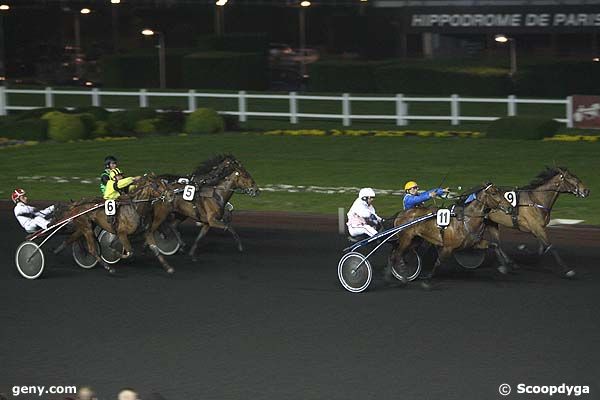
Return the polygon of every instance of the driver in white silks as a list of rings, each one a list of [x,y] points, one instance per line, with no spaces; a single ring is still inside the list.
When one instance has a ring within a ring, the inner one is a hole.
[[[14,211],[15,216],[22,227],[29,233],[33,233],[40,229],[46,229],[51,221],[48,217],[54,210],[54,204],[44,209],[40,210],[32,206],[28,205],[28,199],[25,190],[18,188],[13,191],[11,198],[15,204]]]
[[[350,236],[355,237],[365,234],[371,237],[377,233],[376,227],[384,220],[377,215],[372,203],[375,197],[375,192],[370,188],[362,188],[359,192],[358,198],[354,202],[347,214],[348,220],[347,225]]]

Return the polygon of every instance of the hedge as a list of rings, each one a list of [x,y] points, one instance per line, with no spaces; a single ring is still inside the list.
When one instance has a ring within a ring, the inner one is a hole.
[[[554,136],[562,125],[552,119],[542,117],[528,116],[512,116],[498,119],[491,123],[487,128],[487,138],[510,139],[542,139],[546,137]]]
[[[189,115],[186,120],[184,131],[191,134],[199,134],[218,133],[224,131],[224,120],[215,110],[208,108],[199,108]]]
[[[86,138],[86,130],[84,124],[79,116],[67,114],[56,111],[52,111],[41,117],[43,119],[48,121],[48,138],[61,142]]]
[[[211,52],[190,54],[183,59],[183,86],[190,88],[213,89],[250,90],[265,90],[268,86],[266,54],[257,53]]]
[[[48,121],[40,119],[24,119],[20,120],[9,117],[3,117],[0,121],[0,137],[15,139],[29,140],[42,141],[48,139]]]
[[[108,118],[108,129],[112,134],[121,135],[130,133],[134,131],[138,121],[146,119],[151,119],[156,117],[156,112],[154,109],[146,108],[137,108],[121,111],[111,112]]]
[[[310,90],[320,92],[375,92],[377,88],[376,73],[376,69],[390,63],[374,62],[346,61],[325,61],[307,65],[310,76]]]
[[[600,62],[561,62],[549,64],[542,64],[526,66],[520,69],[516,76],[515,94],[523,96],[555,97],[564,97],[575,94],[592,94],[597,93],[600,83]]]

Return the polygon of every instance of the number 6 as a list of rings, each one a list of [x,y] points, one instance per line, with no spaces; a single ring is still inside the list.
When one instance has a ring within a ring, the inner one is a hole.
[[[115,200],[107,200],[106,199],[104,208],[105,210],[105,214],[108,216],[112,216],[116,214],[116,205]]]

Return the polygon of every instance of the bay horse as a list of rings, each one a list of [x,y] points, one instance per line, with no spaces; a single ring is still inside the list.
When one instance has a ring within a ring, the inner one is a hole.
[[[176,226],[185,219],[190,218],[201,224],[201,228],[188,254],[193,256],[199,242],[208,232],[212,228],[218,228],[230,232],[237,244],[239,251],[243,251],[241,240],[231,225],[230,211],[227,206],[234,193],[240,193],[247,194],[253,197],[259,195],[260,191],[256,183],[250,174],[241,163],[231,155],[221,155],[207,161],[193,173],[190,183],[194,183],[196,191],[193,201],[184,200],[182,196],[176,196],[174,203],[174,213],[176,217],[172,227],[177,231]],[[201,177],[201,181],[197,180]]]
[[[568,267],[561,258],[556,249],[551,243],[547,234],[546,227],[550,220],[550,214],[555,203],[561,193],[569,193],[582,198],[589,196],[590,191],[578,177],[563,167],[546,168],[542,171],[527,185],[514,190],[517,196],[516,203],[512,213],[508,214],[492,210],[489,214],[486,222],[487,228],[493,242],[500,246],[500,235],[498,227],[501,225],[534,235],[539,242],[537,255],[541,256],[549,251],[553,255],[556,262],[561,269],[563,277],[570,278],[576,275],[575,269]],[[514,268],[518,267],[500,247],[500,255],[506,263]]]
[[[493,209],[510,214],[512,206],[504,197],[500,189],[491,183],[487,183],[476,190],[475,199],[467,204],[457,204],[451,209],[455,216],[451,218],[448,227],[440,228],[437,224],[435,218],[416,224],[397,234],[398,239],[395,243],[388,260],[386,271],[386,280],[390,275],[393,266],[403,278],[406,274],[406,267],[403,257],[406,251],[414,245],[416,238],[420,238],[432,244],[438,248],[438,257],[429,276],[421,284],[427,289],[431,288],[431,281],[438,266],[456,250],[471,248],[488,249],[489,243],[483,237],[485,227],[484,219]],[[437,212],[438,207],[417,207],[398,214],[394,221],[394,226],[402,225],[424,215]],[[403,283],[407,283],[407,279],[400,279]]]
[[[115,270],[101,259],[97,250],[97,242],[94,232],[94,227],[97,226],[117,236],[123,246],[123,258],[129,258],[134,254],[128,236],[138,233],[143,233],[145,242],[153,252],[166,272],[172,274],[174,270],[159,252],[154,237],[154,233],[172,211],[174,195],[172,187],[153,175],[147,175],[134,182],[136,187],[116,200],[117,210],[114,221],[107,216],[103,207],[93,210],[73,219],[72,223],[74,231],[59,247],[55,252],[59,251],[67,245],[74,242],[83,236],[87,244],[88,252],[98,260],[105,269],[114,274]],[[103,203],[104,199],[91,199],[72,203],[62,214],[63,219],[91,208],[95,205]]]

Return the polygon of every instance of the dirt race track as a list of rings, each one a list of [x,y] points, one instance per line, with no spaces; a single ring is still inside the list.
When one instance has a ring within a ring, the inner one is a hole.
[[[116,399],[116,391],[125,385],[139,389],[143,399],[432,399],[483,400],[501,398],[497,387],[504,382],[514,386],[509,398],[536,399],[549,396],[516,394],[517,385],[589,385],[591,393],[578,398],[600,399],[600,230],[587,228],[551,229],[551,236],[567,261],[577,268],[577,278],[569,282],[554,274],[550,256],[538,264],[524,264],[518,273],[503,277],[490,267],[463,273],[450,264],[441,270],[439,287],[428,293],[415,284],[404,287],[385,286],[380,277],[386,254],[375,258],[376,274],[371,290],[359,295],[344,291],[337,279],[336,266],[346,241],[336,233],[336,220],[295,215],[248,213],[235,217],[246,251],[239,254],[228,234],[211,232],[199,251],[201,255],[196,263],[180,254],[169,258],[177,272],[168,278],[153,258],[138,251],[135,263],[119,265],[119,277],[110,277],[99,267],[89,271],[76,267],[68,251],[54,257],[49,250],[58,243],[52,241],[46,251],[46,269],[42,278],[31,282],[20,277],[14,265],[14,251],[25,236],[9,210],[0,210],[0,251],[2,262],[0,277],[0,390],[11,399],[24,399],[28,396],[11,397],[12,385],[93,385],[101,399]],[[511,255],[520,239],[513,234],[507,247]],[[184,239],[191,240],[194,227],[183,226]],[[568,398],[555,394],[552,399]]]

